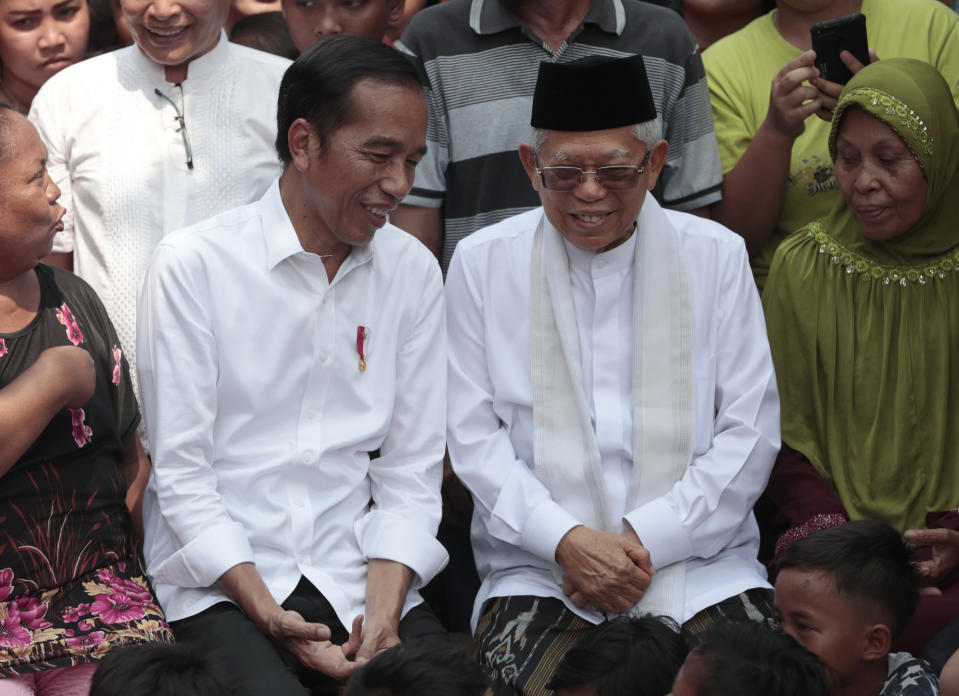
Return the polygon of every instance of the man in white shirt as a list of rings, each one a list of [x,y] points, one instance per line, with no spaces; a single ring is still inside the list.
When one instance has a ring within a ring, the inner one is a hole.
[[[621,90],[622,84],[647,85],[641,57],[566,65],[542,63],[533,103],[531,143],[520,145],[521,160],[544,205],[474,234],[457,246],[447,278],[449,341],[448,442],[454,470],[474,495],[473,546],[482,583],[472,614],[479,655],[497,694],[542,694],[552,666],[590,625],[621,612],[664,614],[698,632],[718,615],[759,618],[772,614],[769,586],[757,557],[759,534],[751,509],[766,483],[779,444],[778,399],[761,308],[741,239],[711,221],[662,209],[651,195],[669,148],[659,137],[655,108],[648,90]]]
[[[258,201],[167,236],[156,249],[140,299],[138,337],[143,408],[153,449],[153,471],[144,503],[146,564],[177,638],[217,648],[242,694],[333,693],[357,663],[411,635],[443,631],[416,591],[445,566],[447,555],[434,536],[439,521],[445,399],[445,326],[440,268],[420,242],[387,223],[387,216],[407,192],[425,148],[426,104],[418,74],[404,57],[376,40],[344,35],[320,43],[291,65],[280,87],[277,149],[285,171]]]

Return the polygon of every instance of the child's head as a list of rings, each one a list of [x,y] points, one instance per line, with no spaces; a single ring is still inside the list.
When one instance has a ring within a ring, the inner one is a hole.
[[[702,643],[688,655],[673,684],[671,696],[827,696],[828,690],[825,673],[821,660],[788,637],[763,623],[726,621],[714,624],[707,632]]]
[[[341,34],[366,36],[378,40],[384,37],[390,24],[399,20],[402,16],[406,0],[282,0],[282,11],[294,44],[301,53],[325,37]]]
[[[776,591],[776,607],[781,617],[783,630],[825,662],[835,683],[842,684],[857,678],[857,674],[870,663],[876,664],[888,654],[892,640],[903,630],[915,610],[919,597],[918,576],[910,561],[909,552],[898,532],[881,522],[861,520],[825,530],[796,542],[784,551],[777,566]]]
[[[91,683],[90,696],[227,696],[233,692],[228,680],[218,663],[193,645],[152,643],[135,645],[111,650],[99,665]]]
[[[425,637],[405,641],[377,655],[352,675],[346,689],[345,696],[481,696],[486,688],[486,682],[481,670],[465,651],[444,638]]]
[[[574,647],[568,651],[554,672],[547,688],[555,690],[558,696],[618,696],[628,694],[636,696],[665,696],[688,651],[687,636],[671,620],[645,616],[640,618],[621,617],[595,627]]]

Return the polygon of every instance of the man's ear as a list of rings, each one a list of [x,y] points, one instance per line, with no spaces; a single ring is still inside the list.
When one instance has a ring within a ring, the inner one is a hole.
[[[533,190],[540,191],[541,182],[536,170],[535,153],[531,144],[523,142],[519,146],[518,153],[524,168],[530,179]]]
[[[313,150],[318,146],[318,140],[315,130],[305,118],[298,118],[291,125],[288,131],[288,146],[290,151],[293,166],[300,172],[304,172],[308,169]]]
[[[667,141],[661,139],[654,144],[650,152],[650,156],[647,168],[649,175],[647,182],[648,189],[652,190],[655,186],[665,164],[668,153],[669,146]]]
[[[388,15],[387,13],[388,26],[393,27],[398,25],[403,16],[406,4],[405,0],[386,0]]]
[[[873,661],[884,658],[890,652],[892,639],[890,628],[885,624],[879,623],[864,627],[864,645],[862,655],[862,660]]]

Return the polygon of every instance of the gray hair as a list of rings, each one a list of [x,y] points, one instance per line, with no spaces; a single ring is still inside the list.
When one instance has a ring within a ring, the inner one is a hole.
[[[661,137],[661,131],[658,119],[653,119],[648,121],[632,125],[632,131],[635,138],[645,144],[649,150]],[[532,128],[529,138],[529,142],[537,155],[550,132],[549,130],[540,128]]]

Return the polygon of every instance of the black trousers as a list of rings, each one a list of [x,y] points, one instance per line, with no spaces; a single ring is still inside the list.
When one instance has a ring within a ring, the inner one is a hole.
[[[274,696],[337,695],[340,685],[337,680],[302,665],[294,655],[272,641],[258,629],[239,607],[229,602],[221,602],[196,615],[171,624],[176,640],[212,652],[231,677],[236,696]],[[325,624],[331,629],[333,642],[339,644],[347,641],[349,632],[338,619],[332,606],[316,587],[305,578],[301,579],[293,592],[282,604],[283,608],[300,613],[307,621]],[[400,622],[399,635],[401,639],[434,634],[445,635],[445,630],[425,603],[412,608]]]

